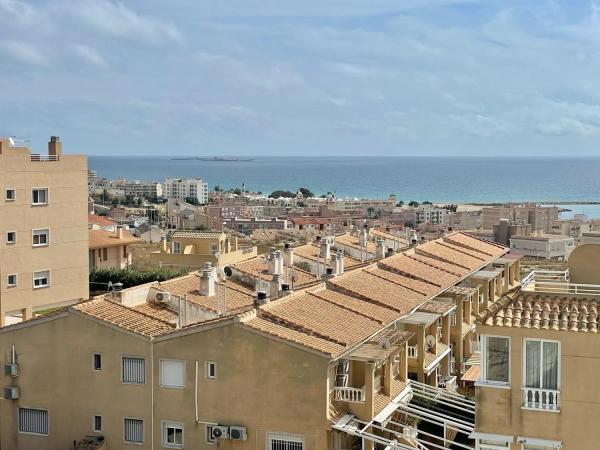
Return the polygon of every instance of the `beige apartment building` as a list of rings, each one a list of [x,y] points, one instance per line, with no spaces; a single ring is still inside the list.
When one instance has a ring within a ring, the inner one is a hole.
[[[15,449],[63,449],[94,435],[100,449],[202,448],[292,450],[374,448],[377,444],[407,450],[420,449],[431,438],[445,449],[460,436],[464,441],[473,431],[474,402],[455,392],[450,379],[450,316],[457,307],[446,299],[459,286],[469,285],[471,276],[503,256],[508,249],[459,233],[453,233],[407,251],[345,272],[337,257],[332,258],[338,271],[329,270],[320,279],[308,272],[293,291],[282,279],[285,266],[293,267],[294,250],[272,251],[266,256],[266,269],[258,265],[262,282],[257,283],[253,273],[259,258],[237,264],[222,272],[207,263],[199,273],[115,292],[0,330],[0,358],[6,366],[3,378],[4,398],[0,403],[0,447]],[[461,410],[465,419],[457,420],[454,410]],[[418,426],[419,422],[433,425],[426,431]],[[422,401],[437,406],[424,410]]]
[[[117,225],[114,232],[100,229],[95,229],[89,230],[89,268],[90,272],[95,269],[105,269],[112,268],[123,269],[132,265],[132,254],[130,246],[142,242],[142,239],[133,236],[120,225]]]
[[[199,268],[203,267],[204,263],[209,262],[215,266],[222,266],[237,263],[257,256],[257,247],[239,247],[237,238],[220,231],[177,230],[170,233],[167,239],[162,240],[161,250],[150,253],[150,260],[154,265]]]
[[[84,155],[63,155],[59,138],[52,136],[48,145],[48,154],[32,154],[29,148],[16,145],[12,139],[0,137],[0,325],[31,318],[36,312],[74,303],[88,297],[88,263],[87,259],[88,237],[87,214],[87,161]]]

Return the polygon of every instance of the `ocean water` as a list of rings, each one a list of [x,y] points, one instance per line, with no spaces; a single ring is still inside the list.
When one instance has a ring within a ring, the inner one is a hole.
[[[169,157],[115,156],[89,156],[89,168],[97,171],[98,175],[110,178],[124,177],[128,179],[162,180],[166,177],[197,177],[206,180],[211,188],[218,185],[224,188],[236,188],[245,183],[247,189],[267,193],[279,189],[295,191],[300,187],[305,187],[319,195],[331,190],[340,197],[383,198],[393,193],[406,202],[411,200],[439,202],[482,203],[513,201],[600,201],[600,158],[505,158],[451,157],[257,157],[252,161],[222,162],[190,160],[173,160]],[[600,207],[593,207],[594,215],[600,217]]]

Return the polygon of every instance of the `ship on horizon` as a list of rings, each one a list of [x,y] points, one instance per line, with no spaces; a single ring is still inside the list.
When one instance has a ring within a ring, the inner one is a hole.
[[[223,162],[250,162],[255,160],[251,158],[246,158],[224,157],[218,157],[174,157],[170,160],[193,160],[202,161]]]

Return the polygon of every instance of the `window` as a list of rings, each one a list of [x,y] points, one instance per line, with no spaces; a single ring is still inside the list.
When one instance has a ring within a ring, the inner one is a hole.
[[[126,259],[128,257],[127,252],[127,246],[123,246],[123,258]]]
[[[145,384],[145,359],[138,357],[132,357],[124,356],[122,359],[122,379],[123,383],[141,384]]]
[[[16,232],[14,231],[10,231],[8,232],[7,233],[7,244],[15,244],[16,242]]]
[[[102,416],[98,415],[94,415],[93,418],[93,425],[92,430],[95,432],[102,432]]]
[[[173,241],[175,242],[172,242],[172,253],[175,254],[180,254],[181,252],[181,243],[177,241]]]
[[[303,437],[299,436],[285,434],[279,433],[268,433],[267,438],[267,450],[303,450],[304,445],[304,441]]]
[[[139,419],[129,418],[124,418],[124,441],[130,443],[143,443],[144,425],[143,420]]]
[[[206,425],[205,428],[205,442],[208,444],[216,444],[216,439],[214,439],[212,435],[213,428],[214,427],[210,425]]]
[[[37,189],[32,189],[32,204],[36,205],[40,205],[47,204],[48,202],[48,189],[46,188],[35,188]]]
[[[510,377],[510,339],[506,337],[488,336],[483,336],[483,369],[482,380],[485,382],[501,384],[508,384]]]
[[[48,410],[26,408],[18,408],[18,422],[19,432],[24,433],[30,433],[42,435],[48,435]]]
[[[107,253],[107,248],[101,248],[103,249],[99,249],[99,257],[101,261],[106,261],[108,260]]]
[[[15,274],[10,274],[8,275],[7,276],[7,287],[13,287],[17,285],[17,275]]]
[[[43,271],[33,272],[33,288],[41,288],[50,286],[50,272],[47,270]]]
[[[216,363],[214,362],[206,362],[206,377],[207,379],[211,379],[213,380],[217,378],[216,373]]]
[[[5,200],[8,201],[14,201],[16,197],[16,194],[15,189],[11,188],[7,188],[5,192]]]
[[[183,448],[183,424],[178,422],[168,422],[164,421],[166,422],[162,422],[162,439],[163,447],[172,448]]]
[[[450,316],[450,325],[452,326],[456,326],[457,324],[457,320],[456,313],[451,313]]]
[[[92,364],[93,370],[98,371],[102,370],[102,355],[99,353],[93,353],[92,358]]]
[[[185,361],[181,360],[161,360],[161,386],[168,387],[182,388],[185,387]]]
[[[559,342],[541,340],[525,339],[524,344],[524,369],[523,377],[524,381],[523,392],[523,406],[529,408],[558,411],[559,407],[560,363],[560,353]]]
[[[507,442],[487,440],[488,439],[479,439],[477,449],[480,450],[509,450],[511,445]]]
[[[32,232],[32,242],[33,246],[45,246],[49,244],[49,230],[47,229],[34,229]]]

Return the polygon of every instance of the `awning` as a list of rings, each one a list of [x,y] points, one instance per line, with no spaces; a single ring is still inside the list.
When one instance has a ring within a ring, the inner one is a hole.
[[[462,375],[461,380],[462,381],[474,382],[478,380],[480,377],[480,366],[478,365],[471,365],[469,369]]]

